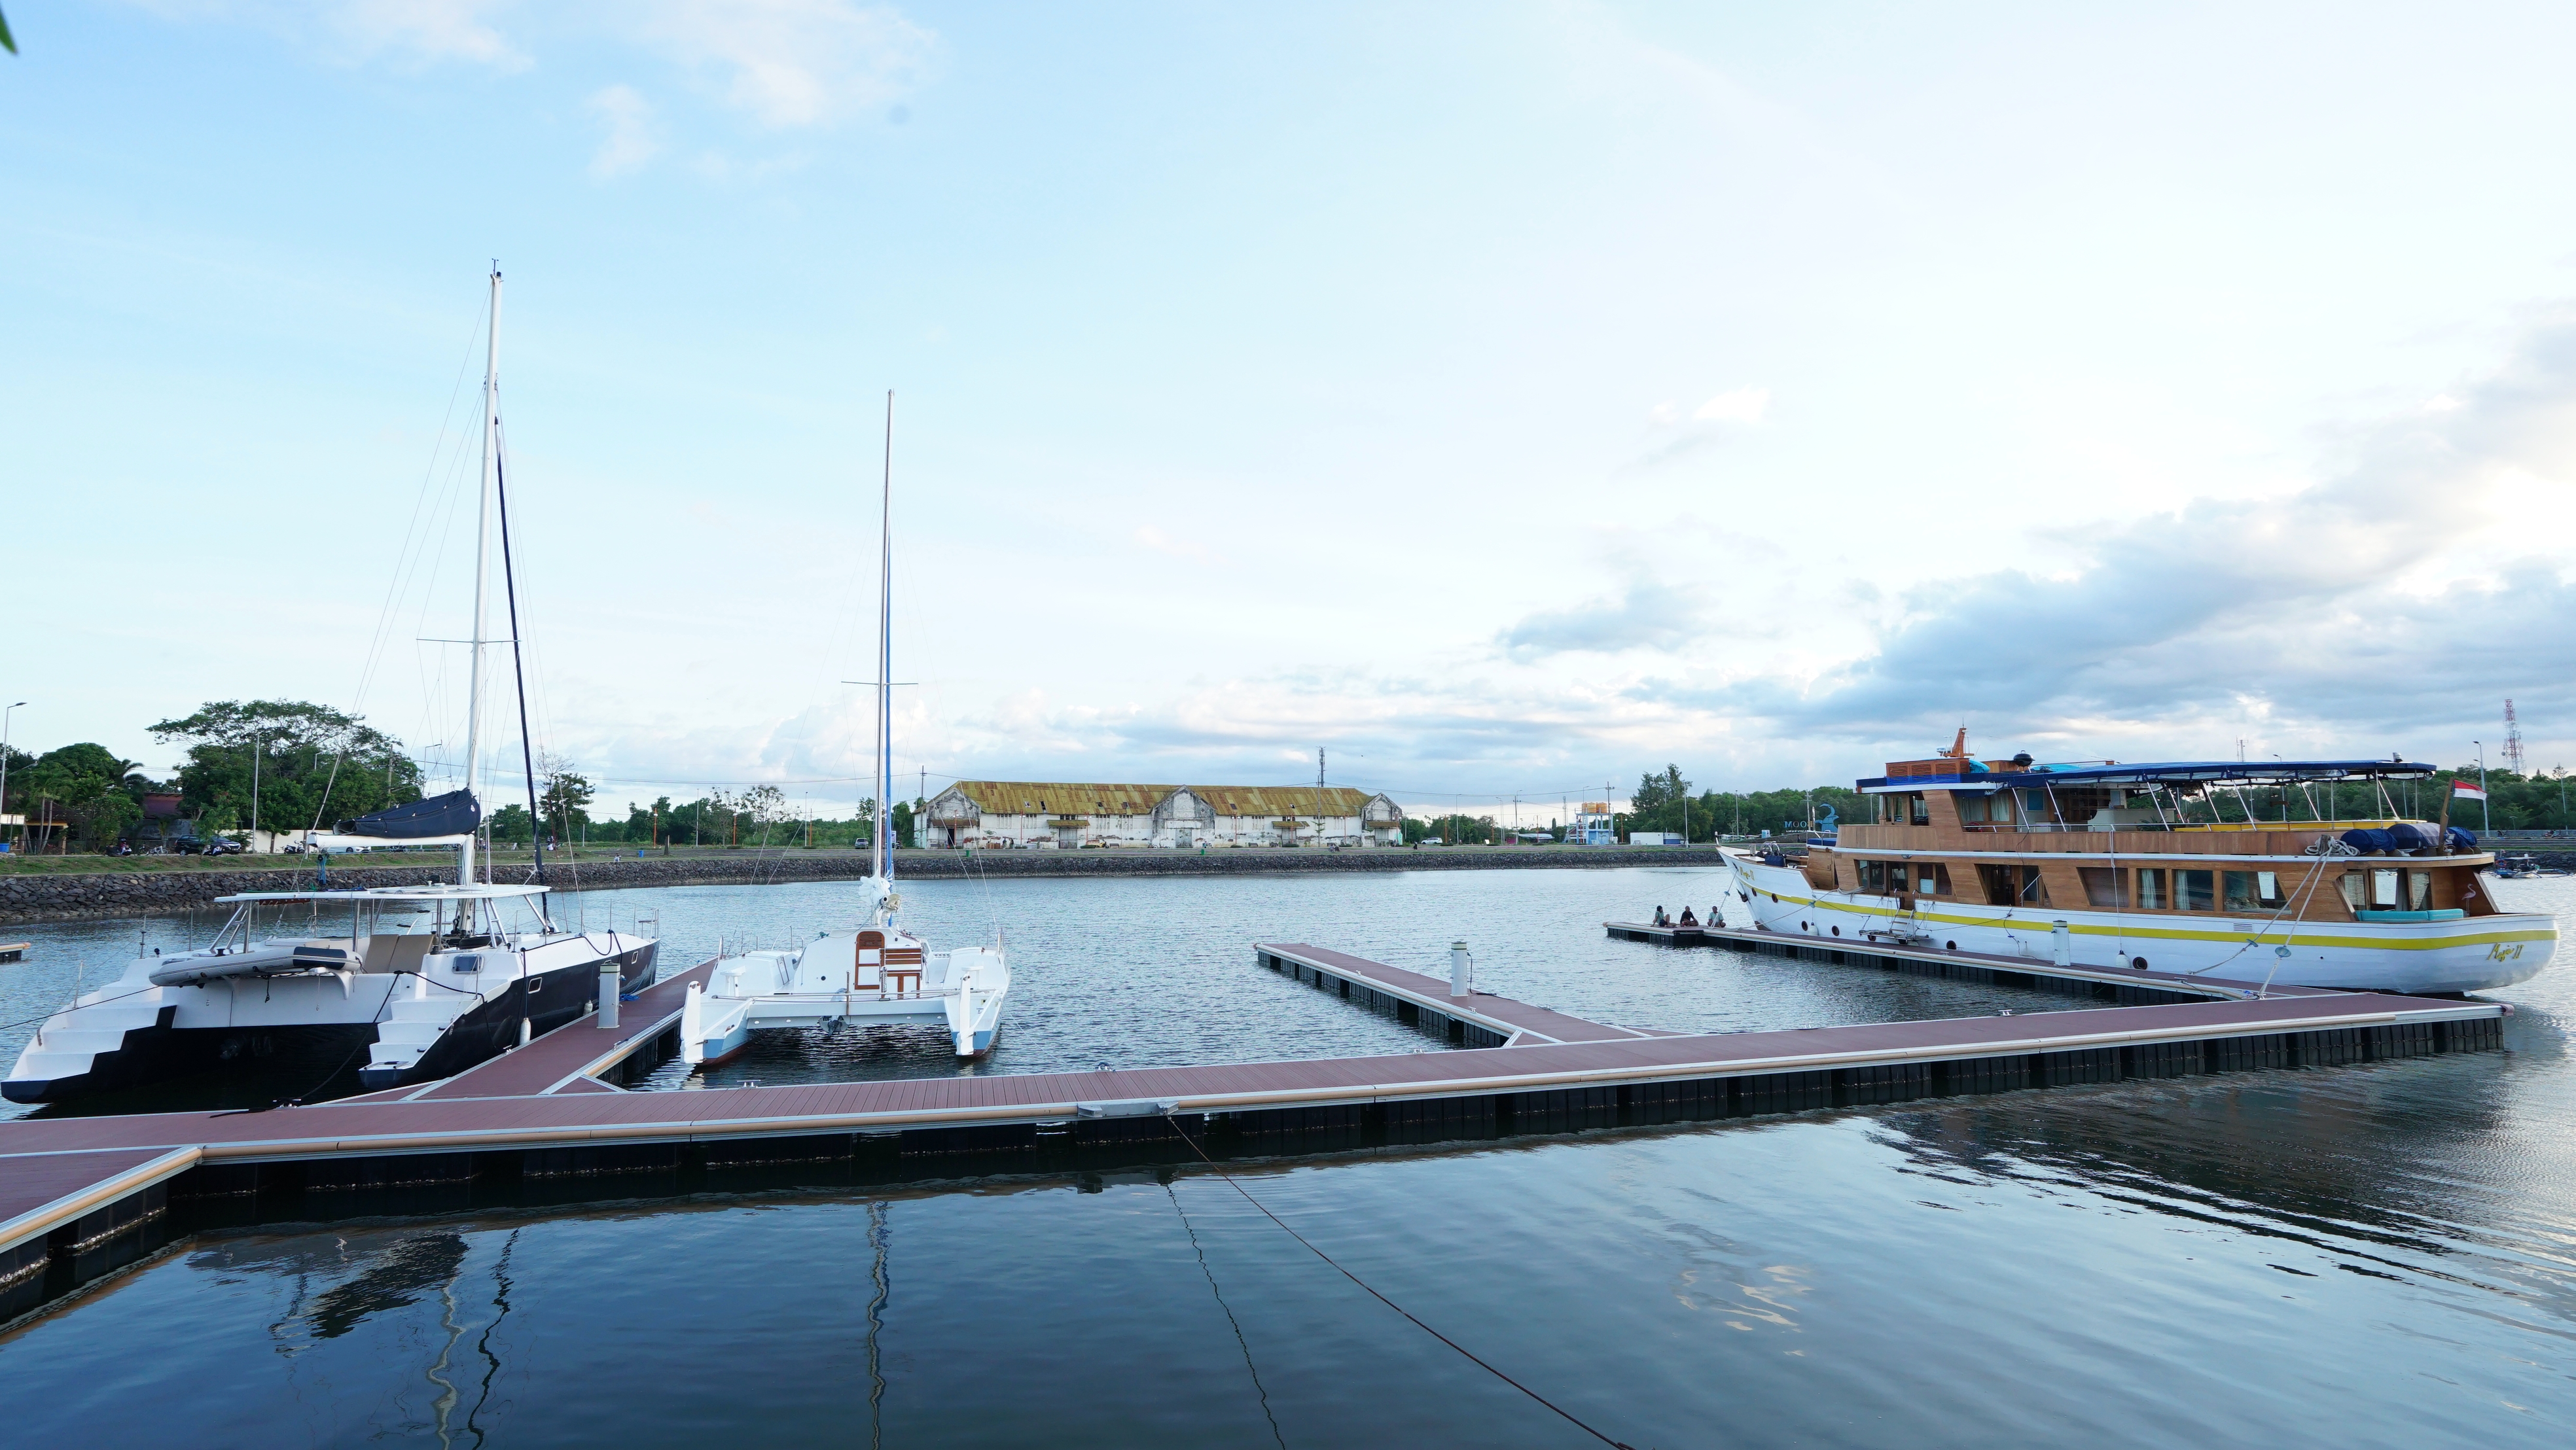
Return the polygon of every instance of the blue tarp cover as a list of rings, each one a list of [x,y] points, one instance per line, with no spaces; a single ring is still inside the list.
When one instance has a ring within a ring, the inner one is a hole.
[[[341,822],[338,830],[346,834],[396,839],[413,839],[471,834],[479,827],[481,816],[478,803],[469,791],[459,790]]]

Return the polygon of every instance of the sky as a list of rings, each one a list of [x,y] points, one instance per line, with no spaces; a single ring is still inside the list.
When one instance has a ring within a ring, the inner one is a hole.
[[[818,811],[847,809],[868,769],[876,575],[886,393],[894,400],[894,766],[908,787],[962,776],[1276,785],[1329,776],[1428,812],[1521,799],[1535,816],[1667,764],[1715,790],[1842,782],[1949,743],[2049,760],[2499,754],[2510,697],[2537,768],[2576,757],[2576,193],[2563,184],[2576,118],[2567,7],[1548,4],[870,6],[838,0],[6,0],[21,54],[0,57],[0,336],[3,703],[20,749],[92,739],[160,771],[178,756],[148,728],[214,699],[301,698],[362,714],[452,779],[462,753],[474,503],[487,271],[504,272],[500,375],[530,719],[540,748],[601,781],[604,806],[769,781]],[[485,723],[504,770],[505,683]]]

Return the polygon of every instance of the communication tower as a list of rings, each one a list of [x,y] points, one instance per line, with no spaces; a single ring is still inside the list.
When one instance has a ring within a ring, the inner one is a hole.
[[[2524,748],[2513,702],[2509,697],[2505,702],[2503,719],[2506,726],[2506,736],[2503,749],[2504,760],[2510,770],[2518,776],[2526,774],[2524,762]]]

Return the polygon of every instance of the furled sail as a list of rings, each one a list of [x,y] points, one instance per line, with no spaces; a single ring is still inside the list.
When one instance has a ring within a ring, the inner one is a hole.
[[[412,839],[471,835],[482,821],[479,805],[470,791],[462,789],[340,822],[337,829],[342,834],[388,839]]]

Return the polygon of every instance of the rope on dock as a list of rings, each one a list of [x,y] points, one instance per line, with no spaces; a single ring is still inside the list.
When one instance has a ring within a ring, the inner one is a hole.
[[[1615,1450],[1635,1450],[1624,1442],[1617,1441],[1458,1344],[1381,1293],[1289,1226],[1214,1162],[1167,1111],[1165,1120],[1200,1160],[1275,1225],[1362,1290],[1463,1357]]]

